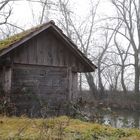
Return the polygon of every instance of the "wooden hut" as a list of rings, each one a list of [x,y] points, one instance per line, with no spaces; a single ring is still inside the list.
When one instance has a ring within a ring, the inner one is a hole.
[[[0,83],[5,91],[5,92],[10,94],[18,89],[26,91],[26,90],[30,90],[33,94],[38,96],[38,97],[43,99],[52,106],[56,106],[64,101],[70,101],[76,98],[78,87],[77,89],[78,80],[77,76],[78,72],[92,72],[95,70],[96,66],[86,57],[84,55],[70,39],[57,27],[53,21],[47,23],[36,27],[13,36],[4,40],[0,41]]]

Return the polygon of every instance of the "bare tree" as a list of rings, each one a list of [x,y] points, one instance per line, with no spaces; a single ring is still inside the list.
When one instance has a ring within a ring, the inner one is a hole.
[[[131,65],[134,65],[132,64],[125,64],[125,62],[129,54],[129,52],[131,44],[129,43],[126,52],[123,47],[124,46],[122,46],[118,43],[116,37],[117,39],[116,35],[115,33],[114,42],[118,52],[118,56],[120,57],[121,62],[122,63],[118,65],[121,67],[121,83],[123,90],[124,93],[127,93],[127,88],[126,88],[124,76],[125,72],[125,68]]]
[[[110,45],[115,32],[114,30],[111,34],[109,31],[110,30],[105,30],[103,36],[105,38],[104,42],[104,46],[102,48],[101,46],[99,47],[103,49],[102,50],[99,54],[97,60],[98,58],[97,68],[98,66],[98,79],[99,83],[98,83],[100,95],[102,97],[104,96],[104,92],[105,88],[103,85],[102,78],[103,69],[104,71],[105,67],[102,67],[102,64],[106,63],[104,61],[106,61],[106,59],[104,60],[104,57],[107,52],[107,48],[108,49]]]
[[[18,30],[23,31],[23,28],[19,27],[17,24],[9,22],[9,19],[12,14],[13,6],[14,2],[16,2],[16,0],[2,0],[0,3],[0,29],[1,33],[0,34],[0,38],[2,39],[6,37],[10,37],[8,36],[15,34],[13,33],[17,33]]]
[[[130,44],[133,50],[134,54],[134,60],[135,78],[135,93],[139,93],[139,88],[140,70],[139,63],[140,45],[140,1],[138,0],[112,0],[112,4],[115,6],[118,16],[116,17],[114,17],[122,23],[121,26],[122,27],[115,31],[119,34],[123,36]],[[125,28],[125,30],[122,29]],[[109,29],[111,29],[110,27]]]
[[[105,79],[108,86],[108,89],[112,92],[116,91],[115,92],[118,90],[119,77],[121,72],[120,67],[116,64],[119,62],[118,57],[118,55],[114,54],[111,52],[111,55],[108,54],[110,58],[111,59],[109,59],[105,62],[107,63],[105,67],[104,68],[104,72],[103,70],[102,75]]]
[[[48,21],[49,19],[49,14],[52,6],[55,5],[55,1],[54,3],[53,0],[26,0],[30,3],[34,3],[32,4],[37,3],[41,6],[41,10],[40,15],[38,19],[36,19],[39,25],[40,24],[41,24]],[[32,7],[30,7],[32,10],[33,19],[36,15],[36,13],[34,13],[34,9],[33,11]]]
[[[10,0],[4,0],[0,2],[0,25],[6,24],[8,20],[8,19],[10,16],[12,12],[12,7],[8,4],[12,1]],[[8,10],[5,9],[7,8]],[[6,7],[8,6],[8,8]]]
[[[81,47],[79,47],[87,57],[90,49],[92,40],[93,40],[94,25],[96,13],[99,4],[99,0],[98,2],[95,6],[91,0],[91,9],[89,17],[83,20],[81,24],[77,27],[75,23],[73,21],[70,14],[72,12],[67,8],[68,0],[66,3],[62,3],[62,2],[63,1],[59,0],[62,13],[65,20],[65,24],[61,22],[61,26],[62,24],[64,28],[65,29],[68,36],[68,37],[72,38],[72,33],[74,33],[77,39],[75,42],[77,42],[77,44]],[[95,98],[97,95],[98,91],[95,83],[94,82],[94,78],[92,74],[90,73],[86,73],[85,75],[89,86]],[[91,22],[86,22],[89,21]]]

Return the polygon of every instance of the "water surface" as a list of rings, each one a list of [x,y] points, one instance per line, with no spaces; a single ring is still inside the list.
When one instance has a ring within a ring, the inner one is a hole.
[[[98,108],[85,107],[83,111],[84,111],[84,113],[88,116],[90,120],[101,124],[111,125],[112,127],[121,128],[140,128],[140,112],[139,110],[135,112],[126,110],[119,110],[108,108],[96,109]]]

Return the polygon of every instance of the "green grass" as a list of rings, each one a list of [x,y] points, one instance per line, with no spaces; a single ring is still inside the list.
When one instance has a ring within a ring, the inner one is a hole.
[[[140,140],[140,130],[138,129],[124,129],[126,128],[121,129],[113,128],[109,126],[102,125],[86,122],[81,121],[77,119],[73,119],[65,116],[62,116],[62,117],[46,119],[30,119],[26,117],[9,117],[11,118],[5,117],[0,117],[0,140]]]

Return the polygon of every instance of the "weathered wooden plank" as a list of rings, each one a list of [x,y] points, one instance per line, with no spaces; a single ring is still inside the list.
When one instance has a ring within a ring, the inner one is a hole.
[[[4,77],[2,76],[4,75],[3,72],[3,68],[1,66],[0,71],[0,86],[3,86]]]
[[[3,88],[6,93],[9,93],[11,90],[11,84],[12,80],[11,82],[12,78],[11,80],[12,76],[12,71],[11,67],[4,67],[3,72],[4,75],[3,80]]]
[[[74,66],[77,70],[82,71],[83,69],[83,64],[80,62],[75,54],[69,50],[68,49],[62,41],[55,37],[52,33],[45,32],[43,33],[38,35],[27,42],[17,49],[13,54],[14,63],[29,64],[43,65],[62,66],[67,66],[72,67]]]
[[[12,85],[14,89],[20,87],[24,86],[30,88],[34,89],[38,88],[40,93],[55,92],[53,93],[60,92],[66,92],[67,89],[67,70],[66,68],[48,67],[42,67],[20,66],[22,67],[18,66],[13,68],[13,83]],[[68,93],[64,93],[66,94]]]
[[[45,103],[50,111],[52,110],[56,112],[56,110],[60,111],[61,113],[66,111],[66,104],[65,104],[68,100],[68,77],[67,68],[65,67],[51,67],[43,66],[31,65],[27,65],[15,64],[13,68],[13,73],[12,78],[13,82],[12,85],[13,93],[18,93],[16,94],[12,94],[12,101],[16,103],[16,107],[23,113],[24,110],[27,109],[27,111],[33,107],[33,106],[40,107]],[[32,94],[32,96],[31,97],[28,95]]]
[[[71,100],[72,98],[72,73],[71,68],[68,69],[68,73],[69,79],[67,80],[69,80],[68,84],[69,92],[68,99]]]
[[[72,100],[75,101],[78,99],[78,74],[76,72],[72,72]]]

